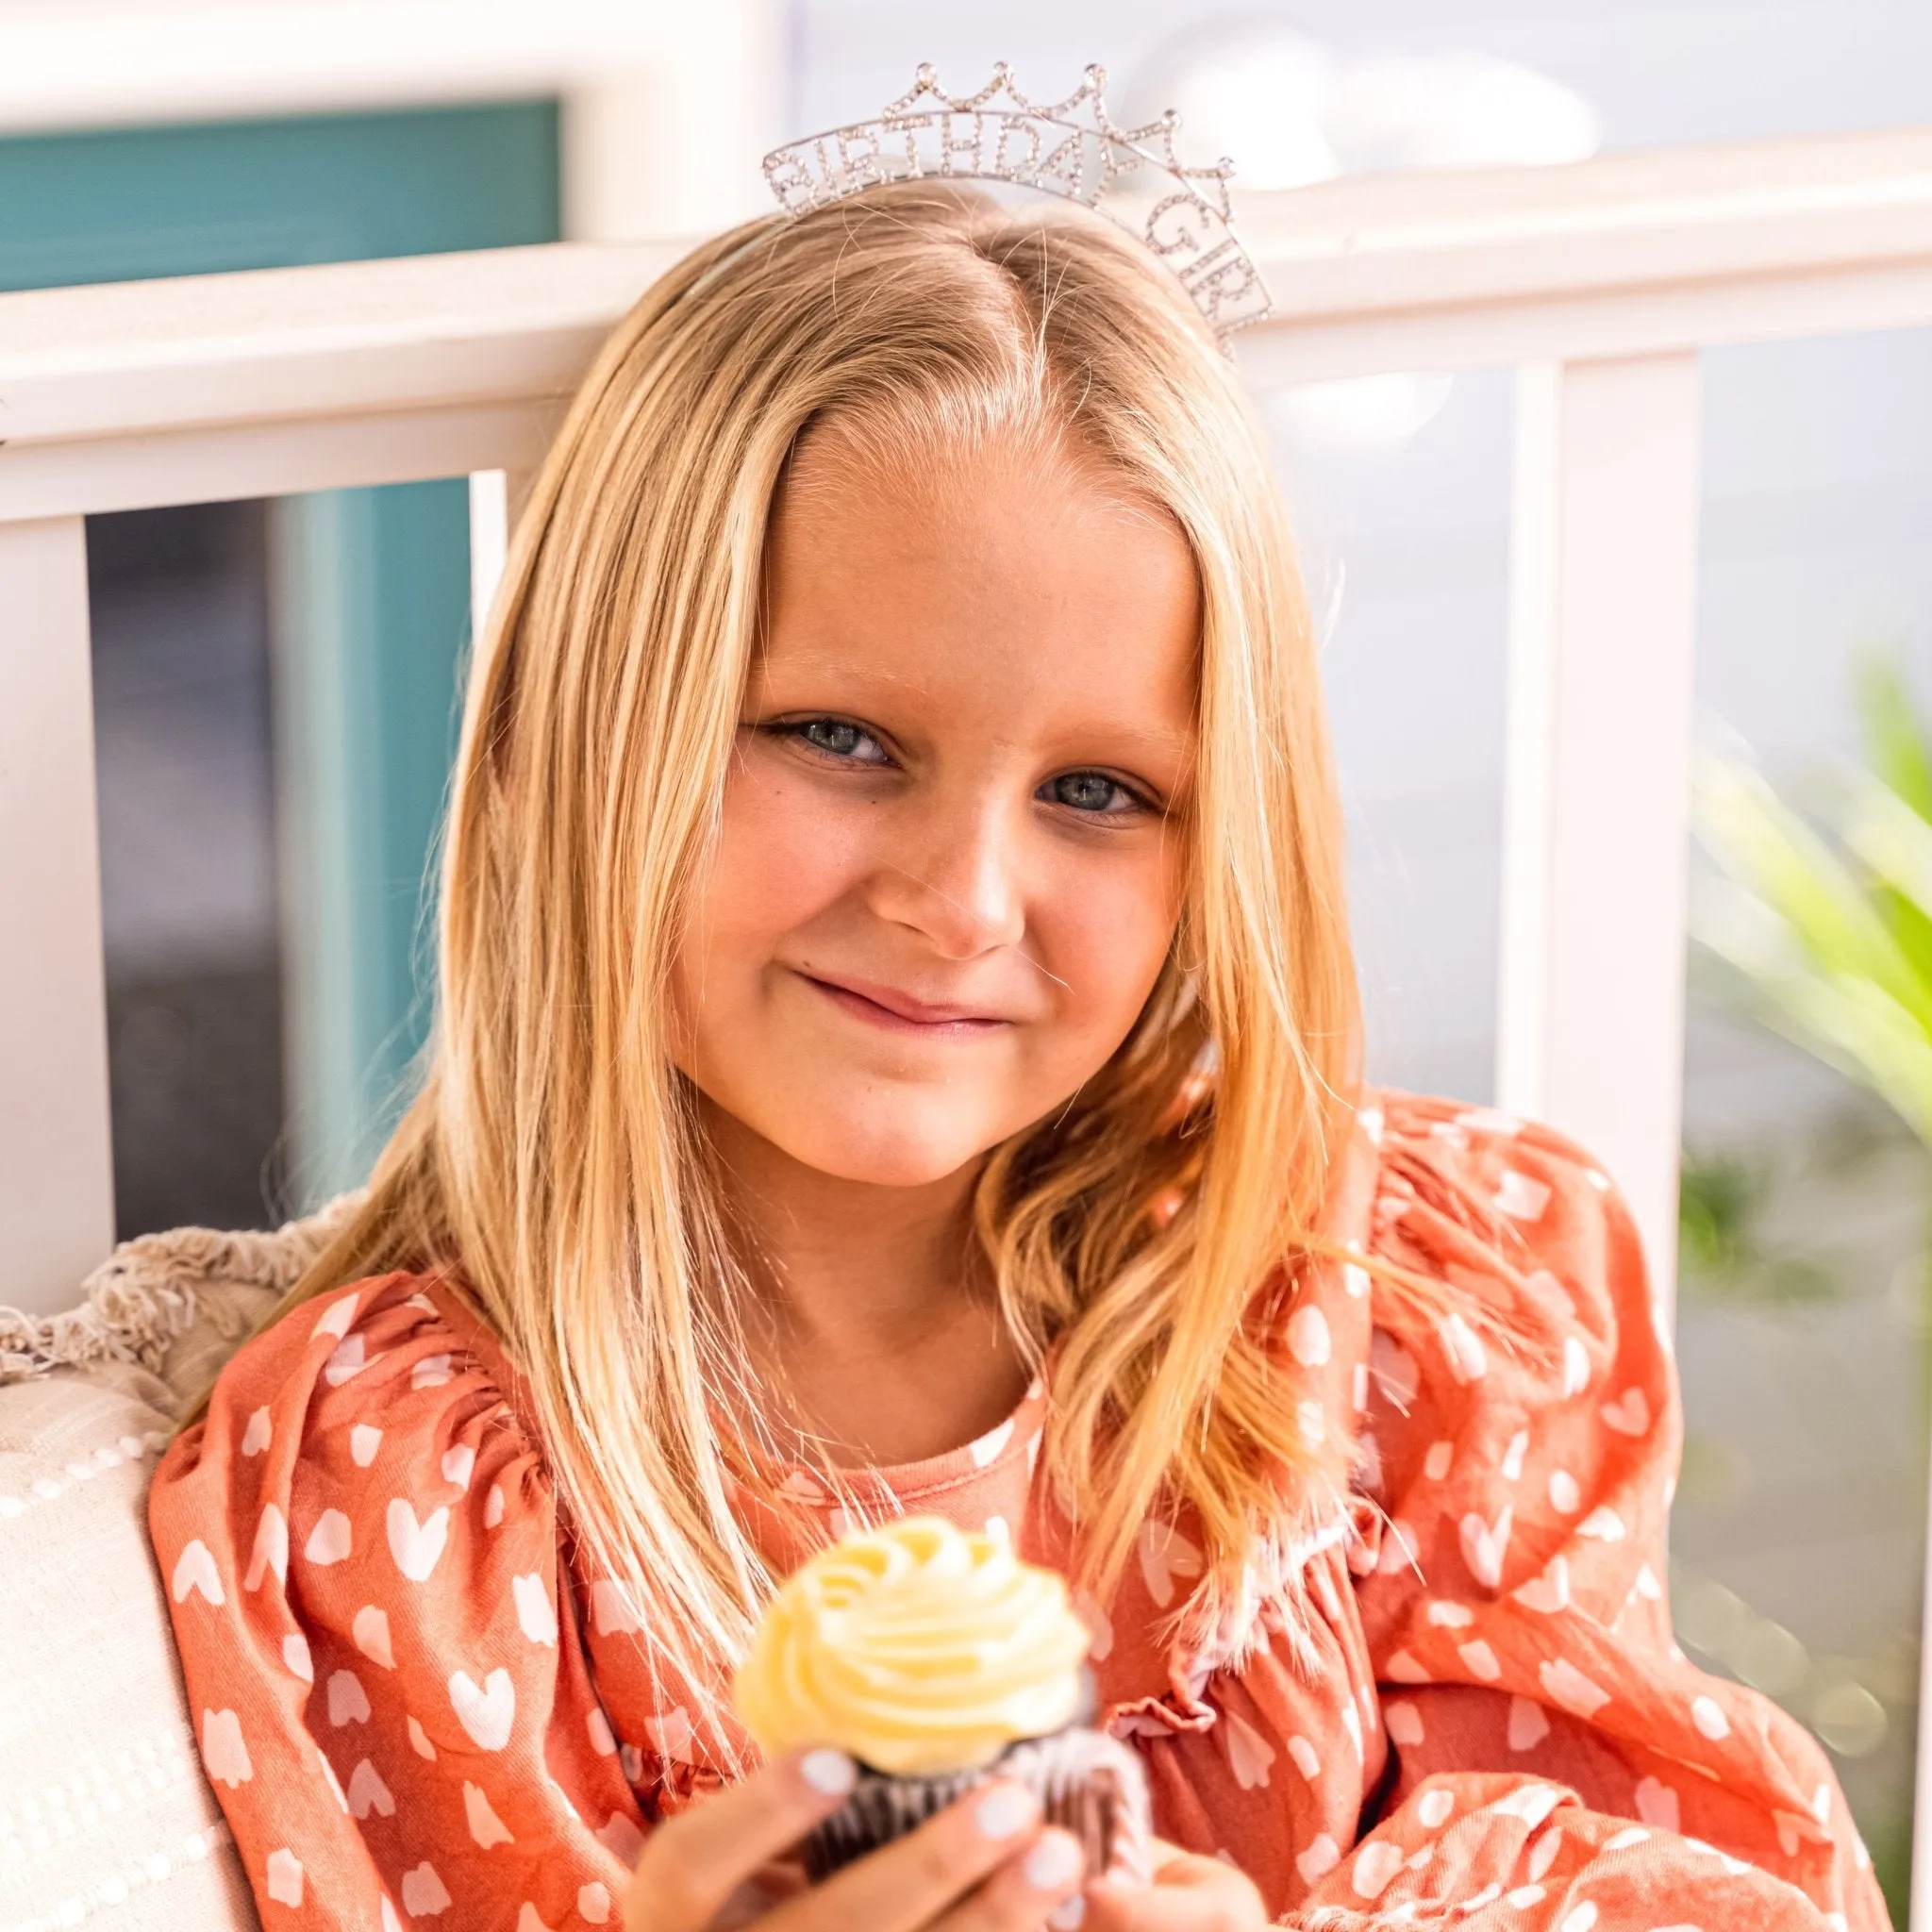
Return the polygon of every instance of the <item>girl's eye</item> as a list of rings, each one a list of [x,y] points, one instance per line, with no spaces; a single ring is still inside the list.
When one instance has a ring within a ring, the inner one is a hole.
[[[801,722],[790,727],[792,733],[816,750],[831,758],[865,764],[881,764],[888,761],[883,748],[872,735],[857,724],[835,718],[818,718]]]
[[[1081,812],[1097,815],[1119,815],[1141,809],[1143,802],[1120,782],[1100,772],[1086,771],[1064,774],[1047,782],[1036,795]]]

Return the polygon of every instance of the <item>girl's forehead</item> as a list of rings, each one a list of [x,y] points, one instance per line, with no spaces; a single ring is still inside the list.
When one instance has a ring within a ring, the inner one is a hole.
[[[1158,769],[1163,781],[1191,761],[1194,736],[1201,600],[1193,555],[1176,522],[1088,453],[1026,438],[954,445],[901,462],[891,445],[831,432],[806,446],[774,520],[760,647],[748,696],[760,706],[841,705],[883,725],[1024,741],[1044,755],[1098,756]]]
[[[767,560],[772,591],[828,595],[843,588],[872,599],[916,589],[924,577],[976,606],[1024,591],[1042,591],[1058,598],[1101,595],[1125,573],[1144,591],[1158,576],[1170,595],[1198,595],[1194,558],[1176,520],[1122,472],[1081,451],[1003,439],[990,443],[897,451],[821,441],[807,448],[775,499]]]
[[[840,504],[880,497],[896,502],[916,496],[936,503],[1033,484],[1050,486],[1073,511],[1173,525],[1174,520],[1147,482],[1118,457],[1110,456],[1073,420],[1034,399],[990,410],[984,420],[971,421],[910,407],[845,412],[814,422],[800,438],[782,474],[774,509],[816,500]]]

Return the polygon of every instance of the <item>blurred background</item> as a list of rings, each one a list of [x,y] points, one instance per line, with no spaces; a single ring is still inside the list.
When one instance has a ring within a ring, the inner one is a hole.
[[[629,68],[638,8],[479,1],[459,15],[441,0],[260,0],[244,11],[175,0],[0,0],[0,289],[539,242],[696,231],[760,206],[756,156],[775,142],[877,110],[927,58],[961,92],[1005,58],[1033,93],[1066,92],[1090,59],[1107,62],[1118,116],[1179,108],[1202,157],[1233,154],[1246,184],[1278,188],[1361,170],[1558,163],[1608,150],[1932,122],[1932,10],[1893,0],[1690,0],[1610,7],[1598,0],[1314,0],[1236,11],[1183,0],[719,0],[706,30],[732,34],[742,85],[731,100],[671,99]],[[1832,1750],[1901,1921],[1908,1851],[1932,1337],[1924,1110],[1890,1072],[1926,1041],[1866,1052],[1833,1017],[1847,974],[1932,975],[1932,917],[1871,848],[1886,798],[1932,817],[1915,705],[1932,677],[1932,341],[1903,331],[1707,355],[1698,691],[1707,770],[1688,1027],[1680,1350],[1689,1437],[1675,1521],[1672,1589],[1682,1640],[1701,1662],[1777,1696]],[[425,888],[469,626],[468,508],[462,481],[95,518],[89,525],[119,1230],[263,1224],[358,1180],[404,1092],[427,1007]],[[1355,906],[1376,1078],[1486,1101],[1493,1065],[1512,385],[1501,375],[1384,376],[1261,397],[1304,545],[1351,821]],[[730,117],[742,167],[696,169],[679,132]]]

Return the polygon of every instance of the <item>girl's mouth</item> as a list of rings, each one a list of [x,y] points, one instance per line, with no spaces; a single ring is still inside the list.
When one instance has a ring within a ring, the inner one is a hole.
[[[1013,1024],[1003,1016],[958,1005],[926,1003],[896,988],[862,981],[836,980],[800,971],[800,977],[847,1012],[882,1029],[930,1038],[974,1036]]]

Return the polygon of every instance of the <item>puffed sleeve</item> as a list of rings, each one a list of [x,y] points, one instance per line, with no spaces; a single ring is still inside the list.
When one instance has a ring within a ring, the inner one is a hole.
[[[610,1922],[643,1824],[589,1679],[543,1464],[492,1380],[414,1276],[395,1275],[356,1284],[300,1307],[241,1350],[218,1379],[206,1419],[176,1439],[155,1474],[149,1514],[207,1774],[232,1829],[266,1928],[293,1924],[380,1932],[447,1913],[450,1925],[530,1932]]]
[[[1379,1690],[1391,1768],[1358,1846],[1302,1907],[1341,1912],[1321,1924],[1378,1923],[1408,1901],[1456,1903],[1473,1926],[1644,1932],[1657,1924],[1873,1931],[1889,1924],[1881,1895],[1831,1768],[1812,1738],[1765,1697],[1695,1670],[1673,1641],[1665,1592],[1667,1516],[1681,1440],[1678,1398],[1665,1324],[1652,1306],[1636,1227],[1607,1175],[1557,1134],[1491,1115],[1412,1102],[1386,1118],[1374,1247],[1412,1277],[1444,1282],[1459,1300],[1430,1312],[1413,1297],[1374,1334],[1365,1475],[1383,1515],[1357,1556],[1359,1613]]]

